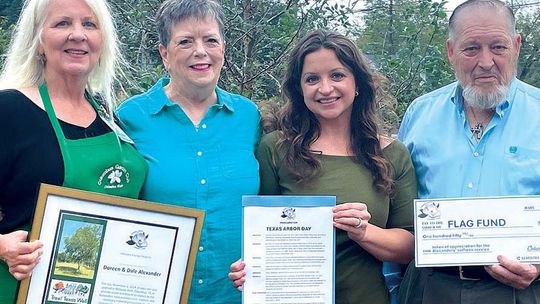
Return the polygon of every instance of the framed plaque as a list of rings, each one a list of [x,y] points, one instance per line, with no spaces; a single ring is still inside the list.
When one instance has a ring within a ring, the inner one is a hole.
[[[156,303],[169,304],[188,303],[188,297],[205,211],[173,206],[43,184],[40,189],[30,237],[31,241],[39,239],[44,243],[41,259],[30,278],[22,281],[16,303]]]

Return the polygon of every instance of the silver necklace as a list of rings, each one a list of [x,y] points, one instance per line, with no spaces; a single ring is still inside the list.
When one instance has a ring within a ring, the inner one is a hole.
[[[480,140],[482,136],[484,131],[484,127],[482,123],[481,122],[477,122],[474,127],[471,127],[470,129],[472,133],[473,138],[477,138],[476,139],[478,142]]]
[[[470,127],[470,130],[472,134],[473,139],[475,139],[478,141],[481,139],[485,130],[485,127],[491,118],[492,114],[489,115],[485,121],[481,121],[477,119],[474,111],[471,106],[470,108],[469,106],[470,113],[471,112],[474,119],[475,120],[474,127]]]

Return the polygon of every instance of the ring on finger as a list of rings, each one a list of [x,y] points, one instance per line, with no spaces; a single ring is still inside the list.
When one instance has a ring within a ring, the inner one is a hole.
[[[354,228],[359,228],[363,225],[363,221],[364,222],[362,218],[357,218],[359,222],[358,223],[355,227],[354,225]]]

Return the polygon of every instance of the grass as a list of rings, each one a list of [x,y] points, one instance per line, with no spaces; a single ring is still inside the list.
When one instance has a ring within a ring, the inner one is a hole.
[[[61,275],[81,278],[92,279],[94,276],[94,269],[83,265],[80,266],[80,270],[78,270],[78,264],[76,263],[59,262],[57,261],[55,266],[54,273],[56,275]]]

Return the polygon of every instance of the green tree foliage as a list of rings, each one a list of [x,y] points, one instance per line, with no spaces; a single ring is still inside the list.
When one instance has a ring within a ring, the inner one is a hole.
[[[23,0],[4,0],[0,1],[0,17],[5,18],[3,17],[7,18],[5,23],[0,25],[1,28],[5,29],[10,26],[16,22],[21,10],[22,6]]]
[[[302,36],[308,31],[315,28],[346,25],[352,8],[325,1],[302,0],[298,1],[289,0],[285,1],[275,0],[262,1],[244,0],[224,0],[223,4],[226,9],[227,19],[227,25],[226,36],[228,40],[227,47],[226,63],[221,80],[221,85],[232,91],[237,92],[257,100],[268,99],[278,95],[286,59],[288,53],[298,38]]]
[[[441,0],[338,0],[221,0],[227,16],[225,34],[227,41],[224,66],[219,84],[224,89],[247,96],[259,102],[264,101],[260,106],[274,109],[273,105],[279,101],[280,86],[288,53],[299,37],[314,28],[329,28],[357,38],[358,45],[368,56],[376,68],[389,79],[379,95],[380,107],[385,128],[394,134],[406,108],[414,98],[453,81],[454,77],[445,50],[447,15]],[[129,68],[124,67],[118,81],[119,100],[147,90],[157,79],[165,74],[158,51],[158,41],[154,19],[160,0],[110,0],[123,49]],[[540,39],[540,7],[537,0],[508,0],[517,12],[517,27],[523,38],[517,77],[540,88],[540,65],[539,61]],[[21,6],[22,0],[5,0],[0,5],[0,53],[4,54],[12,32],[8,27],[14,22]],[[360,1],[365,6],[360,9]]]
[[[82,264],[86,265],[90,267],[94,267],[96,262],[97,255],[100,243],[102,232],[101,226],[97,225],[89,225],[77,229],[74,235],[65,239],[65,255],[64,260],[67,256],[67,260],[77,263],[79,272]]]
[[[226,90],[242,94],[256,100],[268,99],[278,95],[286,56],[296,40],[306,32],[313,28],[348,24],[348,17],[354,6],[348,7],[327,1],[289,0],[223,0],[222,4],[225,10],[226,20],[225,36],[226,42],[225,63],[219,85]],[[131,84],[126,87],[125,95],[132,95],[148,89],[164,73],[158,51],[158,41],[154,17],[160,2],[156,0],[135,1],[125,0],[114,0],[110,2],[113,8],[127,59],[132,67],[125,75]]]
[[[119,39],[122,43],[122,50],[128,65],[123,65],[122,70],[123,74],[120,77],[121,81],[119,89],[122,93],[120,99],[140,93],[150,88],[154,83],[158,79],[164,74],[158,49],[158,38],[154,23],[154,17],[161,1],[155,0],[138,1],[126,0],[109,0],[117,26]]]
[[[517,76],[520,79],[536,87],[540,87],[540,33],[538,29],[540,26],[540,9],[533,10],[525,9],[519,9],[517,16],[517,32],[521,34],[522,42],[520,53]]]
[[[395,103],[381,103],[381,111],[390,130],[395,131],[406,108],[413,99],[427,92],[451,82],[454,77],[446,57],[446,52],[445,48],[447,16],[444,10],[444,2],[439,3],[428,0],[366,0],[365,23],[364,27],[358,34],[360,47],[368,54],[376,68],[390,79],[390,91],[396,99]]]
[[[59,252],[56,259],[57,259],[58,262],[69,262],[69,258],[66,253],[67,252],[61,251],[63,252]]]
[[[1,53],[0,60],[0,67],[3,66],[4,60],[4,55],[7,51],[8,46],[10,42],[12,29],[13,29],[14,25],[12,25],[8,27],[7,25],[8,21],[7,17],[0,17],[0,55]]]

